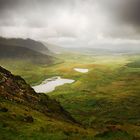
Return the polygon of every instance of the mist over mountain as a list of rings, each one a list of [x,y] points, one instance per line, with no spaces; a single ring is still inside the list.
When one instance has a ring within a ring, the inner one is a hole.
[[[28,38],[29,39],[17,38],[8,38],[0,37],[0,44],[2,44],[14,46],[18,46],[30,49],[44,54],[49,54],[47,55],[51,54],[51,53],[46,46],[42,43],[38,41],[33,40]]]
[[[64,47],[60,46],[47,43],[43,42],[47,47],[48,45],[49,50],[51,50],[51,52],[58,54],[71,52],[72,53],[80,53],[94,55],[104,55],[108,54],[113,55],[134,54],[140,54],[140,45],[137,43],[132,44],[132,43],[115,44],[111,44],[111,45],[107,43],[105,44],[100,44],[92,46],[78,47],[79,46],[71,47]]]
[[[86,47],[80,48],[82,47],[77,47],[69,48],[69,50],[72,50],[76,52],[80,52],[88,54],[97,55],[103,55],[108,54],[112,55],[115,54],[113,55],[117,54],[115,55],[132,54],[140,54],[140,48],[139,44],[123,44],[123,46],[119,44],[112,45],[108,44],[101,44],[103,45],[99,45],[92,47]]]
[[[53,63],[53,62],[55,58],[51,56],[52,53],[50,52],[46,46],[45,46],[40,42],[29,39],[18,39],[14,38],[12,39],[2,38],[1,36],[0,41],[0,59],[23,60],[30,61],[34,63],[43,64],[49,64]]]

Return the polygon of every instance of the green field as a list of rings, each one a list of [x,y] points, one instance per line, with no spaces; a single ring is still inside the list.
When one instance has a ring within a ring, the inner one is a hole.
[[[94,139],[101,140],[125,140],[140,139],[140,56],[136,55],[102,56],[97,56],[74,54],[65,54],[61,55],[56,56],[62,60],[61,63],[53,65],[48,66],[42,65],[37,65],[25,62],[17,61],[13,62],[6,59],[7,63],[5,63],[5,60],[0,60],[0,64],[15,74],[21,75],[25,78],[27,82],[33,85],[40,83],[44,79],[55,76],[61,76],[67,78],[73,79],[76,81],[72,84],[66,84],[62,86],[56,88],[56,90],[50,93],[49,92],[49,96],[59,101],[65,109],[69,111],[74,118],[81,123],[87,128],[89,127],[92,128],[100,133]],[[77,72],[72,69],[76,67],[81,68],[88,68],[89,72],[85,74]]]

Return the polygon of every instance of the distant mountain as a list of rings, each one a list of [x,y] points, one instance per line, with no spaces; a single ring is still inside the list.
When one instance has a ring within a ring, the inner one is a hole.
[[[49,64],[53,63],[53,60],[54,58],[50,56],[34,51],[30,49],[18,46],[5,45],[1,44],[0,45],[0,59],[9,59],[9,57],[12,61],[12,59],[15,60],[13,59],[21,60],[25,60],[30,61],[34,63],[43,64]]]
[[[54,62],[55,59],[52,55],[51,57],[51,52],[41,43],[33,40],[27,39],[28,40],[20,39],[12,39],[0,38],[0,59],[8,59],[10,58],[12,60],[16,59],[19,60],[25,60],[30,61],[34,63],[45,64],[50,64]]]
[[[87,47],[89,46],[85,47],[81,48],[82,47],[68,48],[70,49],[74,52],[79,52],[92,55],[120,55],[125,54],[125,55],[129,54],[127,55],[134,54],[138,54],[140,53],[140,49],[139,44],[122,44],[124,45],[116,44],[111,45],[109,44],[105,44],[101,45],[97,45],[92,47]]]
[[[30,49],[41,53],[49,55],[50,53],[51,55],[51,53],[47,47],[42,43],[41,42],[30,39],[15,38],[6,38],[0,37],[0,44],[3,44],[13,46],[18,46]]]
[[[121,44],[100,44],[91,46],[87,46],[79,47],[78,46],[72,47],[63,47],[51,44],[44,42],[42,43],[45,44],[49,49],[50,50],[54,53],[56,54],[67,53],[78,53],[92,55],[120,55],[124,54],[128,55],[133,54],[139,54],[140,52],[140,48],[139,44],[133,44],[129,43]]]
[[[60,46],[49,43],[43,42],[44,45],[47,46],[50,51],[55,54],[58,54],[70,52],[71,50]]]

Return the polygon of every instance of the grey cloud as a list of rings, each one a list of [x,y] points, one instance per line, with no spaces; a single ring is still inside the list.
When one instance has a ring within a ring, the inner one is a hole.
[[[140,0],[124,0],[120,6],[120,10],[119,8],[120,11],[117,13],[119,13],[118,15],[120,18],[120,20],[128,24],[130,24],[134,26],[140,26],[140,11],[139,13],[140,7]]]
[[[140,0],[0,0],[0,35],[10,37],[14,36],[15,37],[31,37],[36,39],[47,40],[52,40],[58,42],[65,45],[68,43],[70,45],[88,44],[90,42],[101,42],[103,39],[110,38],[110,40],[118,39],[126,39],[131,40],[140,39],[140,28],[139,30],[140,22],[140,16],[139,12],[140,6]]]
[[[102,1],[98,1],[98,2],[102,8],[103,9],[106,11],[106,17],[107,15],[110,19],[110,23],[111,23],[108,30],[107,31],[105,36],[109,36],[115,38],[120,38],[125,39],[123,38],[133,39],[131,40],[136,39],[136,40],[140,39],[140,11],[139,13],[140,5],[140,0],[106,0]]]

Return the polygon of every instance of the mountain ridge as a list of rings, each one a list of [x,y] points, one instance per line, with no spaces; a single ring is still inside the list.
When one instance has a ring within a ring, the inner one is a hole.
[[[49,55],[50,54],[52,53],[50,51],[42,42],[34,40],[29,38],[25,39],[21,38],[8,38],[0,37],[0,45],[2,42],[2,44],[14,46],[18,46],[30,49],[41,53]]]
[[[52,64],[56,59],[55,57],[51,55],[51,53],[47,47],[40,42],[34,40],[28,39],[9,39],[1,37],[0,38],[0,59],[5,59],[5,60],[10,58],[12,60],[23,60],[30,61],[34,63],[41,64]]]

